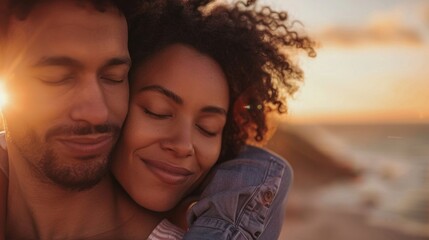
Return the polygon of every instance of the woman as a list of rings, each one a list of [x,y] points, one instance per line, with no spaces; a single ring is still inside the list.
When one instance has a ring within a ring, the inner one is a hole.
[[[297,83],[302,77],[302,72],[291,60],[285,50],[292,49],[304,49],[310,56],[314,55],[311,41],[290,30],[286,24],[287,16],[285,12],[278,13],[266,8],[256,10],[248,8],[255,3],[238,2],[235,6],[212,5],[216,1],[204,0],[155,0],[144,2],[130,24],[130,53],[134,62],[130,73],[131,85],[131,95],[129,112],[124,129],[115,153],[112,171],[119,182],[133,199],[143,207],[158,212],[168,212],[196,188],[214,165],[233,158],[241,151],[240,159],[230,160],[249,168],[241,174],[255,175],[251,166],[259,161],[276,159],[273,164],[279,164],[278,168],[271,168],[272,178],[265,178],[265,184],[257,187],[273,188],[273,191],[264,191],[259,202],[260,207],[251,209],[247,224],[238,223],[236,219],[224,219],[227,225],[240,225],[232,234],[270,239],[277,235],[280,229],[282,212],[272,210],[280,207],[290,182],[290,168],[277,157],[263,150],[250,147],[243,149],[247,141],[261,142],[265,140],[268,127],[266,121],[267,114],[273,112],[282,114],[286,112],[286,98],[297,90]],[[209,216],[205,216],[207,226],[209,239],[220,239],[214,227],[220,225],[208,218],[218,214],[226,218],[247,205],[238,203],[231,212],[216,204],[220,202],[228,205],[233,200],[248,193],[246,186],[256,186],[248,179],[235,186],[223,183],[223,189],[233,190],[224,197],[219,187],[206,187],[206,191],[214,190],[215,198],[205,198],[192,209],[194,216],[201,217],[199,212],[209,212]],[[212,181],[216,182],[227,169],[220,168]],[[191,230],[186,237],[194,239],[192,234],[204,233],[202,229]],[[267,219],[255,224],[251,218],[262,217]],[[255,173],[267,174],[265,165]],[[287,186],[282,194],[278,194],[278,187]],[[276,231],[265,231],[266,226]],[[215,204],[210,210],[209,204]],[[276,203],[271,202],[275,196]],[[251,199],[250,192],[247,204]]]

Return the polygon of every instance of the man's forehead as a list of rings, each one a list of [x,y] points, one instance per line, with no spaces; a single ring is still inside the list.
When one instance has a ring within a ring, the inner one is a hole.
[[[115,10],[98,11],[97,9],[86,6],[76,5],[74,1],[54,1],[55,3],[42,5],[35,7],[25,20],[14,19],[11,23],[8,36],[8,53],[9,59],[14,60],[11,64],[12,70],[14,65],[19,64],[30,64],[35,61],[44,56],[67,56],[87,59],[88,53],[99,56],[100,58],[109,56],[116,57],[123,57],[128,55],[127,42],[127,27],[125,18]]]
[[[107,10],[103,12],[84,6],[77,5],[74,1],[53,1],[52,4],[42,4],[36,7],[25,20],[14,19],[11,23],[8,35],[14,40],[21,38],[29,44],[33,41],[40,38],[47,38],[51,37],[56,38],[60,35],[74,37],[73,34],[80,34],[81,37],[89,38],[101,35],[105,37],[110,37],[115,38],[127,35],[127,27],[125,18],[112,10]]]
[[[77,4],[77,1],[71,0],[65,0],[57,1],[53,0],[38,4],[23,21],[15,18],[10,22],[9,37],[16,41],[16,37],[25,39],[25,41],[31,41],[44,35],[54,37],[59,34],[72,35],[79,32],[81,33],[86,31],[86,36],[103,35],[112,36],[116,35],[120,36],[127,35],[127,27],[125,18],[119,12],[119,10],[111,6],[104,11],[100,11],[90,4]]]
[[[55,9],[60,9],[73,8],[77,7],[93,11],[95,10],[101,12],[110,11],[114,11],[118,14],[123,15],[123,11],[126,9],[131,9],[133,5],[128,3],[124,4],[115,0],[29,0],[0,0],[1,5],[0,9],[1,11],[3,7],[9,13],[8,15],[24,20],[37,9],[39,10],[44,9],[42,10],[50,9],[47,11],[55,12]]]

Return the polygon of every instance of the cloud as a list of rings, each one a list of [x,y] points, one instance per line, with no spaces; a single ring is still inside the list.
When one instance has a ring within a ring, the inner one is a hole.
[[[384,45],[418,46],[422,45],[424,41],[422,34],[415,28],[413,26],[405,25],[403,20],[403,16],[400,11],[393,11],[395,12],[379,13],[360,26],[335,26],[326,28],[316,35],[322,45],[332,45],[348,47],[353,47],[373,45],[379,46]],[[429,24],[429,7],[427,15]]]

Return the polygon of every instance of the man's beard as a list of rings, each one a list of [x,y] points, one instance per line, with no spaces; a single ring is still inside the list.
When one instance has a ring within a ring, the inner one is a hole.
[[[66,166],[61,164],[60,158],[50,149],[46,149],[43,154],[38,163],[38,168],[39,176],[42,174],[49,179],[49,180],[65,189],[73,191],[82,191],[91,188],[100,182],[100,181],[106,174],[110,164],[109,152],[99,160],[102,161],[87,163],[83,163],[73,166],[68,165]],[[82,160],[85,161],[94,161],[92,160]]]
[[[59,126],[52,128],[46,132],[44,139],[40,139],[37,135],[35,131],[31,129],[27,129],[23,138],[14,138],[13,133],[9,135],[12,141],[22,156],[29,164],[35,175],[42,181],[47,182],[51,182],[67,190],[76,191],[82,191],[91,188],[100,182],[107,173],[110,167],[110,152],[103,153],[101,156],[90,156],[84,159],[75,159],[71,162],[64,162],[64,159],[61,159],[61,153],[54,150],[50,144],[52,138],[59,136],[72,136],[76,135],[83,136],[90,134],[106,133],[111,134],[113,139],[112,144],[116,142],[120,130],[119,126],[107,124],[94,126],[87,124],[84,125],[80,124],[71,126]]]

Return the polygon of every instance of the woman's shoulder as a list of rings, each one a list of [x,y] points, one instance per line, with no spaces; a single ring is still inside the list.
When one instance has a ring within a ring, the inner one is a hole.
[[[237,157],[221,163],[216,166],[205,184],[201,196],[203,197],[192,207],[187,219],[191,224],[190,230],[186,234],[185,239],[193,239],[204,232],[211,239],[255,239],[260,235],[269,232],[270,236],[278,236],[281,228],[281,222],[284,216],[283,204],[292,183],[292,170],[288,162],[282,157],[269,150],[259,147],[247,145],[242,150]],[[263,239],[277,239],[273,237]]]
[[[228,161],[222,163],[219,167],[221,168],[233,166],[245,166],[254,168],[263,169],[272,168],[280,170],[282,174],[288,175],[292,175],[293,171],[291,166],[286,159],[274,152],[268,149],[256,146],[250,145],[246,145],[235,158]]]

